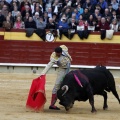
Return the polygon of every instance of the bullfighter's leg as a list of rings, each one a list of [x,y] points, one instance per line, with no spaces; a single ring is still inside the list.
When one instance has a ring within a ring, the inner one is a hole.
[[[92,113],[96,112],[96,110],[94,104],[94,97],[92,89],[89,83],[87,86],[87,91],[89,99],[89,102],[92,107],[91,113],[92,111]]]
[[[101,95],[102,95],[104,99],[103,109],[105,110],[108,109],[107,100],[107,93],[108,92],[105,91],[101,92],[100,96]]]
[[[49,109],[59,110],[61,109],[56,106],[55,105],[55,104],[57,100],[57,92],[59,89],[64,76],[65,76],[66,70],[67,69],[63,69],[59,68],[56,81],[54,87],[52,91],[51,103],[49,107]]]

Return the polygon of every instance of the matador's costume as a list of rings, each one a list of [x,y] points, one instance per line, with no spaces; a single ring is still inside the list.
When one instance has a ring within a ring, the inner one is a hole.
[[[53,52],[50,57],[50,61],[42,72],[41,74],[46,74],[49,70],[54,64],[57,64],[59,68],[57,75],[57,77],[52,93],[51,106],[48,108],[53,109],[59,109],[55,106],[54,105],[57,99],[57,95],[56,95],[58,90],[60,87],[62,81],[65,75],[69,72],[70,66],[72,59],[68,52],[68,48],[64,45],[59,46],[62,48],[62,53],[60,57],[56,56],[56,54],[57,53]]]

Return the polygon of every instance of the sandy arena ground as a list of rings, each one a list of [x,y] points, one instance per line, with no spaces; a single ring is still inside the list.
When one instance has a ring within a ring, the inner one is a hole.
[[[120,105],[116,99],[112,94],[113,93],[108,93],[108,106],[109,106],[108,110],[104,110],[102,109],[103,105],[103,97],[101,96],[95,96],[95,106],[97,110],[97,113],[95,114],[91,113],[91,106],[90,106],[88,101],[86,102],[78,102],[77,100],[73,108],[68,112],[67,113],[63,107],[59,105],[58,100],[57,105],[62,109],[59,111],[50,110],[48,109],[49,105],[51,96],[51,92],[55,81],[56,75],[50,74],[47,75],[46,88],[46,93],[47,101],[45,105],[44,112],[39,112],[37,113],[32,111],[28,111],[25,106],[28,94],[33,78],[39,77],[37,76],[39,75],[31,74],[22,74],[8,73],[6,74],[0,73],[0,120],[120,120]],[[117,78],[115,79],[116,83],[116,87],[119,95],[120,97],[120,79]]]

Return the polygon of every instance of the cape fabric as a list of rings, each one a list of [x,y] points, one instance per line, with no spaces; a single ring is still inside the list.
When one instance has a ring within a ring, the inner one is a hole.
[[[28,97],[26,104],[26,108],[28,108],[32,109],[36,111],[43,110],[44,109],[44,105],[46,102],[45,88],[46,76],[47,75],[41,75],[41,76],[35,79],[33,79],[29,92]]]

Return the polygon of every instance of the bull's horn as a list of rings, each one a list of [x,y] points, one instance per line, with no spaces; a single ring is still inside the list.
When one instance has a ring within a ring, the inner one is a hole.
[[[63,97],[64,93],[65,95],[68,90],[70,88],[66,85],[64,85],[61,89],[66,91],[62,94]]]

